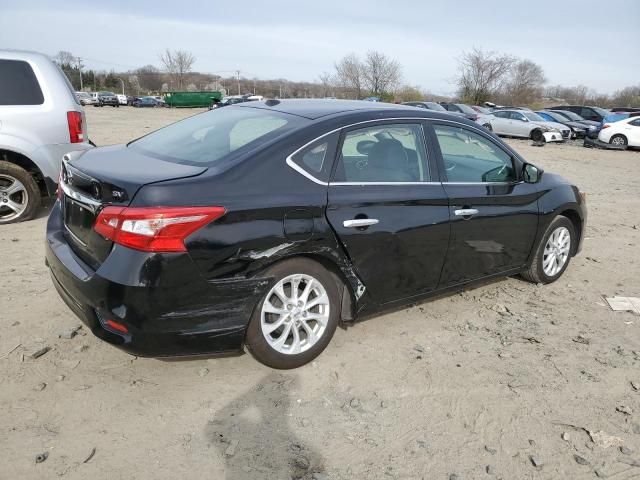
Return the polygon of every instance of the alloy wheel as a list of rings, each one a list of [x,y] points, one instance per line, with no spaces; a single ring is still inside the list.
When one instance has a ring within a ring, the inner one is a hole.
[[[26,188],[24,184],[14,177],[6,174],[0,174],[0,222],[10,221],[22,215],[28,206],[29,196]]]
[[[571,235],[569,231],[566,227],[559,227],[552,232],[548,239],[544,249],[543,258],[543,272],[549,277],[553,277],[561,271],[568,259],[571,247]]]
[[[611,143],[614,145],[618,146],[622,146],[625,145],[625,141],[623,137],[619,136],[613,138]]]
[[[304,274],[294,274],[286,277],[277,282],[267,294],[261,308],[261,327],[263,335],[269,345],[279,353],[294,355],[302,353],[310,349],[318,342],[325,332],[329,320],[330,302],[325,287],[314,277]]]

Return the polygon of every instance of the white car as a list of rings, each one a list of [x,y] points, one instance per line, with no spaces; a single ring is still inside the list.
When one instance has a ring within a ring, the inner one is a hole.
[[[640,117],[635,116],[612,123],[606,123],[603,125],[598,137],[600,141],[617,146],[624,147],[628,146],[635,147],[640,147]]]
[[[481,125],[499,135],[525,138],[529,138],[535,141],[558,142],[564,141],[570,138],[571,134],[570,128],[564,125],[554,122],[548,122],[534,112],[526,110],[496,110],[492,112],[492,116],[485,116],[482,121]]]
[[[117,94],[116,96],[120,105],[127,105],[127,96],[123,94]]]

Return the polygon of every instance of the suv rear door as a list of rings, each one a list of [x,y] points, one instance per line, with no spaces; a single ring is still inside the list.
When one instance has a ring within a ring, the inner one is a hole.
[[[333,174],[328,190],[327,218],[353,263],[358,274],[375,301],[381,304],[427,292],[437,287],[449,239],[449,218],[446,194],[438,178],[438,171],[431,151],[425,147],[423,120],[395,120],[374,122],[347,128],[343,131]]]

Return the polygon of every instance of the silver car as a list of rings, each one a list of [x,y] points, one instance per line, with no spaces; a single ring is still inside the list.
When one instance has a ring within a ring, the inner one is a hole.
[[[560,142],[569,139],[572,131],[567,127],[558,123],[546,121],[536,113],[528,110],[503,109],[493,111],[491,116],[484,116],[480,121],[483,126],[498,135],[517,137],[529,138],[535,141],[546,142]]]
[[[71,85],[61,70],[45,55],[33,52],[9,50],[0,50],[0,225],[30,219],[36,214],[43,198],[55,195],[62,157],[65,153],[90,149],[91,145],[88,141],[85,114]]]

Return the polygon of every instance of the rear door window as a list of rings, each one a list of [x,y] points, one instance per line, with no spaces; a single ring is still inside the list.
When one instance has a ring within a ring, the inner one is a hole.
[[[344,137],[334,178],[334,182],[363,183],[401,183],[428,182],[430,178],[422,128],[421,124],[384,124],[375,126],[348,131]]]
[[[42,105],[44,102],[43,94],[37,79],[31,65],[27,62],[19,60],[12,60],[0,59],[0,105]]]

